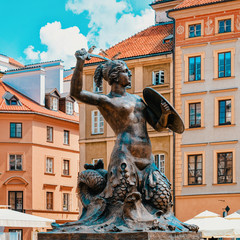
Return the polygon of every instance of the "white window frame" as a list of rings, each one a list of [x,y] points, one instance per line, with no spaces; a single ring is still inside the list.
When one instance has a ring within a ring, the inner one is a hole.
[[[23,169],[23,155],[21,154],[9,154],[9,171],[22,171]],[[11,156],[14,156],[15,168],[14,169],[10,169],[11,167],[10,160]],[[20,158],[21,162],[20,160],[21,165],[21,169],[17,169],[17,159],[20,155],[21,156]]]
[[[46,160],[46,173],[53,173],[53,161],[54,161],[52,157],[47,157]]]
[[[154,156],[154,160],[155,164],[159,170],[160,171],[164,174],[165,174],[165,154],[157,154],[155,155]],[[159,162],[156,162],[157,161]]]
[[[69,145],[70,143],[70,131],[66,130],[64,130],[64,141],[63,141],[65,145]]]
[[[74,112],[73,107],[73,102],[67,101],[66,102],[66,113],[69,115],[73,115],[73,110]]]
[[[160,85],[164,84],[164,70],[160,70],[158,71],[153,71],[152,74],[152,85]],[[159,74],[159,79],[160,77],[159,82],[160,83],[156,83],[157,77],[156,78],[157,74]]]
[[[65,176],[69,176],[70,174],[70,160],[66,159],[63,159],[63,173],[61,173]],[[65,162],[67,162],[69,163],[65,165]],[[65,171],[69,172],[67,173],[67,175]],[[67,168],[64,167],[67,166]]]
[[[47,142],[53,142],[53,127],[47,126]]]
[[[53,210],[54,206],[54,192],[46,192],[46,209],[49,210]],[[50,198],[51,201],[49,205],[48,200],[48,198],[49,200],[48,195],[51,195],[52,198]],[[47,207],[50,205],[52,207]]]
[[[52,97],[52,110],[57,111],[58,111],[58,99],[56,97]]]
[[[103,91],[103,83],[101,83],[100,87],[97,87],[96,83],[95,82],[93,77],[93,92],[96,93],[102,93]]]
[[[99,110],[93,110],[92,113],[92,134],[103,134],[104,132],[104,121],[103,117],[100,112]]]
[[[70,193],[63,193],[62,197],[63,195],[63,203],[62,207],[63,211],[70,211]]]

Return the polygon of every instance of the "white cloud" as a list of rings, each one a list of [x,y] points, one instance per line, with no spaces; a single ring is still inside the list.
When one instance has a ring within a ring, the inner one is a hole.
[[[93,45],[97,46],[97,49],[105,49],[148,27],[149,26],[154,24],[154,11],[149,8],[144,10],[138,15],[132,14],[132,6],[125,0],[69,0],[66,4],[66,10],[70,10],[75,14],[80,14],[84,12],[87,12],[89,19],[89,26],[90,30],[86,36],[80,33],[80,29],[76,26],[63,29],[60,22],[49,23],[41,28],[40,35],[41,43],[47,46],[47,50],[43,51],[35,50],[34,46],[30,45],[24,51],[28,59],[36,61],[49,61],[59,59],[63,59],[66,69],[75,65],[75,59],[74,54],[77,49],[86,48],[89,46]]]
[[[88,27],[91,29],[87,36],[91,45],[93,44],[99,47],[104,49],[110,46],[115,44],[120,41],[144,29],[149,26],[154,24],[154,11],[151,9],[147,9],[144,11],[142,11],[140,15],[135,15],[130,13],[131,7],[126,1],[106,0],[102,1],[96,0],[68,0],[66,6],[66,10],[70,10],[76,14],[80,14],[87,10],[90,20]]]
[[[25,55],[26,53],[27,59],[34,60],[38,60],[39,58],[40,51],[34,51],[34,47],[31,45],[29,45],[28,48],[27,47],[24,51]]]
[[[30,45],[24,51],[27,57],[27,59],[43,61],[49,61],[53,60],[60,59],[64,60],[65,68],[71,67],[75,65],[75,59],[74,54],[77,49],[87,48],[87,38],[81,34],[79,28],[75,26],[70,28],[62,29],[61,23],[56,21],[57,22],[49,23],[42,27],[40,31],[40,35],[41,43],[47,46],[47,51],[34,51],[34,47]]]

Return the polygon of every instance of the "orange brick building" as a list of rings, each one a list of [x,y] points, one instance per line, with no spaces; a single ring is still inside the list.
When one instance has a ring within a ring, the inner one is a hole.
[[[77,220],[79,212],[78,200],[76,194],[77,177],[79,166],[79,148],[78,144],[79,134],[79,117],[72,113],[68,113],[60,111],[61,105],[58,101],[69,101],[68,96],[60,98],[56,89],[47,96],[53,104],[44,107],[25,96],[0,80],[0,124],[1,128],[0,141],[0,205],[9,205],[12,209],[47,218],[54,219],[60,223]],[[21,232],[24,239],[31,239],[32,229],[25,228],[21,229],[16,229]],[[9,228],[4,228],[7,233]]]

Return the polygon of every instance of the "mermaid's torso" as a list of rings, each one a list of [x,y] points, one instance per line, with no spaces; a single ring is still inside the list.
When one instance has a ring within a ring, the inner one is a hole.
[[[140,97],[135,95],[127,94],[126,96],[120,97],[111,98],[111,105],[104,108],[98,107],[104,117],[110,125],[114,131],[117,137],[113,151],[111,157],[110,165],[115,165],[118,157],[119,156],[124,154],[126,159],[131,162],[135,164],[138,169],[141,170],[151,163],[152,159],[151,148],[151,143],[147,132],[146,121],[146,105]]]

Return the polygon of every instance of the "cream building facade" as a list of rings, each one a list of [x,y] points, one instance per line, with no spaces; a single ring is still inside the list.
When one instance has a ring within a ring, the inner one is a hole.
[[[240,73],[239,69],[240,57],[240,1],[200,1],[196,3],[185,0],[169,12],[169,16],[175,19],[175,76],[176,109],[183,117],[186,129],[182,136],[178,135],[176,141],[176,215],[179,219],[184,221],[205,210],[213,211],[222,215],[226,207],[230,207],[230,213],[240,209],[240,178],[239,145],[240,137],[239,132],[240,114],[238,104],[240,97],[239,85]]]

